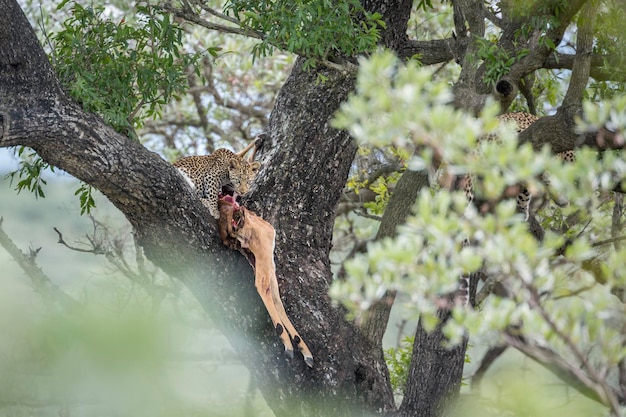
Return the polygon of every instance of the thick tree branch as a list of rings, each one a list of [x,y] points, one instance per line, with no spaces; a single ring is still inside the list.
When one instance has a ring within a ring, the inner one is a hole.
[[[621,71],[613,71],[606,69],[612,66],[611,62],[613,57],[603,55],[595,53],[591,53],[591,61],[590,76],[599,81],[606,81],[610,80],[617,81],[624,81]],[[567,69],[572,70],[574,67],[574,63],[576,58],[576,54],[554,53],[547,56],[542,65],[542,68],[549,69]]]
[[[591,1],[582,8],[578,23],[578,27],[576,53],[573,65],[572,73],[566,94],[563,101],[562,106],[566,108],[573,107],[577,107],[582,113],[582,102],[584,93],[586,88],[590,73],[591,62],[594,40],[594,28],[597,12],[599,5],[597,1]]]
[[[483,2],[472,0],[453,0],[452,2],[454,15],[455,28],[457,37],[462,38],[473,36],[483,36],[485,31],[484,12],[484,7]]]
[[[400,407],[400,416],[406,417],[421,416],[443,416],[447,405],[457,397],[459,392],[467,343],[466,337],[461,344],[451,347],[445,347],[447,338],[443,335],[442,328],[451,313],[441,310],[437,312],[441,322],[431,333],[426,332],[420,320],[416,331],[411,364],[403,401]]]
[[[413,0],[396,0],[392,2],[377,0],[361,1],[367,13],[379,13],[387,26],[381,31],[381,38],[379,43],[383,46],[392,50],[396,50],[407,42],[408,38],[407,31],[407,26],[413,4]]]
[[[508,75],[517,84],[521,78],[541,68],[544,62],[553,51],[545,40],[547,38],[551,40],[554,45],[558,45],[561,41],[565,32],[571,21],[576,14],[588,0],[575,0],[567,3],[564,8],[562,2],[555,1],[551,3],[552,15],[557,22],[551,25],[544,33],[541,27],[535,28],[534,32],[528,37],[528,43],[529,53],[518,61],[512,66]],[[522,21],[516,21],[515,24],[508,25],[504,31],[502,38],[513,45]],[[537,2],[535,7],[545,9],[545,2]],[[532,15],[546,15],[538,9],[536,12],[528,12]]]
[[[421,189],[428,186],[428,174],[421,171],[413,171],[407,170],[399,180],[390,199],[384,214],[375,239],[378,240],[395,237],[397,233],[397,227],[405,222],[407,217],[411,214],[413,207]],[[374,303],[364,315],[361,330],[372,342],[378,345],[382,343],[382,339],[389,320],[389,315],[395,299],[395,292],[391,291],[385,294],[380,300]]]
[[[344,327],[343,312],[332,308],[327,293],[332,277],[329,257],[336,206],[356,152],[356,145],[348,133],[330,127],[330,120],[354,87],[354,78],[336,70],[320,69],[326,79],[324,83],[316,83],[317,74],[302,68],[303,58],[299,58],[290,76],[277,98],[269,122],[269,136],[258,155],[263,167],[257,178],[252,194],[244,202],[271,223],[277,231],[276,242],[277,271],[295,280],[281,282],[281,293],[287,294],[304,311],[314,311],[317,323],[323,327],[315,341],[304,335],[310,348],[333,363],[341,358],[335,350],[348,351],[358,360],[359,365],[345,363],[341,366],[347,373],[344,378],[365,396],[364,403],[376,402],[390,408],[392,393],[387,381],[381,384],[383,377],[388,378],[381,347],[373,345],[353,327],[346,327],[345,331],[324,327],[330,323]],[[370,392],[373,383],[379,384]],[[288,316],[294,316],[287,307]],[[308,269],[308,276],[302,274]]]
[[[593,30],[597,8],[594,2],[589,2],[584,8],[580,19],[577,40],[577,52],[572,63],[572,75],[567,92],[562,104],[555,115],[542,118],[519,135],[520,143],[530,142],[537,151],[546,144],[549,144],[554,152],[561,152],[585,145],[600,149],[616,149],[623,148],[624,144],[621,136],[603,129],[593,132],[587,132],[580,134],[576,129],[575,118],[582,116],[582,102],[583,94],[591,72],[593,40]]]
[[[443,63],[451,61],[460,62],[470,42],[470,38],[461,38],[451,37],[451,38],[423,41],[410,40],[400,46],[397,51],[398,57],[406,59],[415,57],[424,65],[431,65]]]
[[[453,2],[454,19],[456,26],[468,24],[467,31],[461,34],[456,35],[461,39],[468,39],[468,44],[459,62],[462,68],[460,75],[457,81],[454,85],[453,90],[455,96],[454,101],[456,107],[461,108],[471,113],[478,114],[483,107],[490,93],[489,87],[485,84],[481,74],[481,66],[477,60],[478,52],[480,45],[479,40],[484,37],[485,26],[483,12],[483,2],[467,0],[457,0]]]
[[[559,44],[571,20],[586,0],[578,0],[570,3],[563,9],[561,4],[557,2],[540,2],[534,3],[533,10],[527,12],[528,15],[553,19],[557,20],[546,29],[543,25],[537,26],[526,36],[520,35],[528,30],[521,29],[530,23],[524,16],[518,16],[516,10],[503,2],[502,17],[500,24],[502,31],[498,46],[512,57],[517,58],[504,77],[495,84],[495,96],[500,101],[502,113],[506,111],[519,91],[527,92],[528,86],[523,85],[525,80],[538,69],[542,68],[547,58],[553,52],[548,46],[547,38],[555,45]],[[476,93],[484,95],[491,93],[490,88],[483,80],[487,63],[483,63],[476,73]],[[519,55],[520,51],[519,45],[523,45],[527,53],[524,57]],[[476,105],[484,104],[484,99],[475,103],[473,109],[476,113]],[[462,97],[461,102],[466,102],[468,98]],[[533,107],[532,100],[528,100],[531,108]]]

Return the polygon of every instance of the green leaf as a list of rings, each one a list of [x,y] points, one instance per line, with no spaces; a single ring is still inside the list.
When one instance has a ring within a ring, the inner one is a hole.
[[[81,211],[80,213],[81,215],[90,213],[92,208],[95,208],[95,202],[92,194],[93,188],[89,185],[85,183],[81,183],[81,185],[76,191],[74,195],[78,195],[79,197]]]
[[[57,5],[56,10],[59,10],[63,8],[70,0],[63,0]]]

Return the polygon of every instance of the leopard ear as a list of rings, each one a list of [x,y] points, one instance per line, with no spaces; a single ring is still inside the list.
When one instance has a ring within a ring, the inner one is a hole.
[[[255,161],[250,163],[250,168],[253,174],[256,174],[259,170],[261,166],[261,165],[259,162]]]
[[[229,169],[233,170],[238,168],[240,164],[239,163],[237,160],[233,159],[232,158],[229,162]]]

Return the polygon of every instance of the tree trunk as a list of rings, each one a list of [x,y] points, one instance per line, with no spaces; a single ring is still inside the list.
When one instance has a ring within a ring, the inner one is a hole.
[[[344,319],[345,310],[333,307],[327,292],[332,279],[329,256],[335,216],[334,212],[356,151],[356,145],[347,133],[330,127],[329,122],[353,88],[354,79],[336,71],[323,71],[326,79],[322,84],[317,82],[317,73],[302,71],[300,58],[278,96],[269,122],[269,137],[259,153],[263,168],[259,174],[252,192],[246,200],[249,207],[269,221],[276,229],[276,264],[281,293],[285,299],[287,312],[316,357],[315,378],[302,380],[310,390],[311,400],[328,407],[327,412],[349,414],[352,408],[372,411],[388,411],[393,409],[393,399],[381,346],[371,343]],[[340,396],[319,390],[318,384],[325,380],[330,381]]]
[[[423,327],[420,320],[415,336],[412,361],[409,371],[408,381],[404,395],[404,399],[400,408],[400,416],[406,417],[421,416],[441,416],[457,397],[459,393],[467,344],[467,338],[460,344],[451,348],[444,347],[447,340],[441,330],[442,324],[438,325],[434,331],[427,333]],[[443,323],[449,316],[448,312],[438,311]]]

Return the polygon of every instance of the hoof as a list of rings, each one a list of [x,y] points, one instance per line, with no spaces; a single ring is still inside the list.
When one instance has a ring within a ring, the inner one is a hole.
[[[268,134],[264,132],[264,133],[259,134],[255,139],[254,144],[255,142],[255,147],[260,148],[262,147],[265,141],[268,137]]]
[[[294,357],[294,351],[292,349],[288,349],[286,346],[285,350],[285,354],[289,359],[293,359]]]
[[[312,356],[305,356],[304,359],[305,362],[308,367],[313,368],[314,364],[314,361]]]

